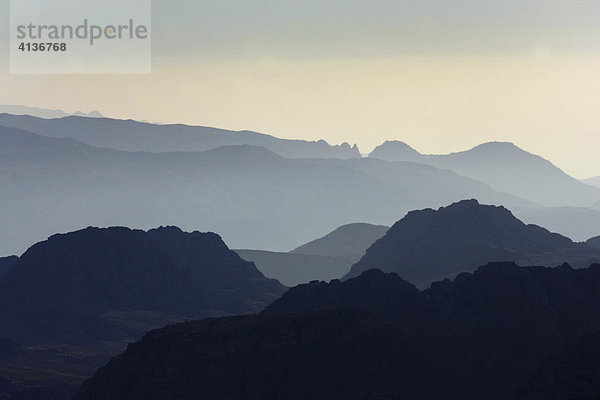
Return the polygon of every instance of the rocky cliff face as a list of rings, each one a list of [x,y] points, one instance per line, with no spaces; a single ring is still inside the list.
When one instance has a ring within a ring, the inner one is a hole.
[[[443,281],[422,292],[393,274],[371,271],[344,282],[312,283],[292,289],[260,315],[204,320],[168,327],[148,333],[141,341],[129,346],[126,352],[115,358],[80,389],[76,399],[166,399],[189,398],[201,393],[208,398],[280,399],[383,398],[456,399],[496,399],[517,387],[523,377],[535,371],[540,362],[572,345],[583,335],[600,331],[600,265],[575,271],[566,265],[558,268],[519,267],[511,263],[497,263],[482,267],[472,274],[462,274],[454,281]]]
[[[85,343],[97,340],[128,340],[141,336],[148,328],[160,326],[175,320],[257,312],[283,293],[284,287],[275,280],[266,279],[253,264],[243,260],[226,246],[218,235],[210,233],[185,233],[173,226],[145,232],[126,228],[88,229],[63,235],[56,235],[31,247],[19,260],[15,267],[6,273],[0,282],[0,337],[16,338],[23,343]]]
[[[513,216],[510,211],[503,207],[481,205],[475,200],[465,200],[437,210],[429,209],[411,212],[391,228],[384,237],[375,242],[367,251],[364,257],[352,267],[346,278],[358,276],[362,271],[375,268],[388,272],[396,272],[403,278],[422,287],[433,281],[456,276],[458,273],[472,271],[479,266],[491,261],[513,261],[522,265],[533,264],[553,266],[566,262],[588,266],[591,262],[600,261],[600,253],[587,245],[574,243],[570,239],[534,225],[526,225]]]

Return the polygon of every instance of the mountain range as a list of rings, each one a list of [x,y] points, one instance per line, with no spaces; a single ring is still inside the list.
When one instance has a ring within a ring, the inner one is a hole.
[[[200,392],[208,398],[283,399],[366,399],[415,398],[426,400],[499,399],[514,394],[539,367],[554,354],[567,351],[585,335],[600,332],[600,265],[575,270],[566,265],[557,268],[519,267],[511,263],[492,263],[472,273],[461,274],[453,281],[447,280],[433,284],[428,290],[420,291],[396,275],[371,269],[350,280],[305,284],[292,289],[258,315],[203,320],[174,325],[150,332],[119,356],[114,358],[81,387],[75,400],[159,399],[189,398]]]
[[[173,226],[146,231],[116,228],[91,228],[52,237],[31,247],[0,280],[0,337],[13,338],[23,344],[58,343],[84,344],[101,340],[118,341],[135,339],[152,327],[161,326],[171,321],[212,316],[241,314],[259,311],[284,292],[284,287],[275,280],[266,279],[253,264],[243,260],[226,246],[218,235],[210,233],[185,233]]]
[[[27,115],[46,119],[61,118],[74,115],[75,116],[94,118],[105,118],[102,114],[97,111],[93,111],[86,113],[79,111],[72,114],[66,112],[62,110],[52,110],[34,107],[15,105],[0,105],[0,114]]]
[[[234,250],[238,255],[245,260],[253,262],[260,271],[267,277],[276,279],[283,284],[290,287],[316,280],[321,280],[328,281],[332,279],[338,279],[348,273],[352,264],[360,259],[352,259],[345,257],[322,256],[279,252],[273,252],[261,250]]]
[[[287,251],[351,221],[358,220],[376,224],[390,224],[412,209],[441,206],[465,198],[477,198],[484,202],[512,207],[528,207],[532,204],[515,196],[495,191],[486,184],[426,165],[405,162],[393,163],[372,159],[287,159],[258,146],[227,146],[200,153],[190,152],[161,153],[127,152],[97,148],[72,139],[56,139],[13,128],[0,127],[0,217],[4,228],[0,234],[0,255],[19,254],[31,245],[57,232],[68,232],[88,226],[126,226],[143,229],[172,224],[190,232],[199,229],[218,232],[232,248],[267,249],[275,251]]]
[[[389,228],[388,226],[367,224],[368,223],[355,223],[342,226],[322,237],[309,242],[292,250],[291,253],[336,257],[347,257],[351,259],[360,258],[371,245],[378,239],[385,235]]]
[[[495,189],[504,192],[513,194],[541,205],[554,207],[569,206],[587,207],[600,200],[600,188],[588,185],[571,177],[555,166],[549,161],[521,149],[511,143],[503,142],[496,142],[484,143],[469,150],[445,155],[424,155],[419,153],[406,144],[398,141],[387,141],[372,152],[368,157],[394,161],[409,161],[423,163],[444,169],[449,169],[460,175],[488,183]]]
[[[147,232],[117,227],[101,229],[91,227],[80,231],[56,235],[31,247],[22,256],[0,259],[0,264],[5,272],[0,278],[0,398],[12,400],[70,400],[83,380],[89,378],[95,370],[124,349],[127,344],[142,337],[149,330],[170,324],[203,317],[257,313],[287,289],[275,280],[265,278],[252,263],[243,260],[226,246],[218,235],[211,233],[186,233],[175,227],[161,227]]]
[[[506,208],[479,204],[477,200],[465,200],[437,210],[429,209],[412,212],[392,226],[383,237],[372,245],[358,263],[354,264],[345,278],[355,277],[368,269],[378,268],[386,272],[395,272],[405,279],[421,287],[435,281],[454,276],[462,272],[472,271],[478,266],[491,261],[513,261],[521,264],[554,265],[570,262],[575,266],[581,267],[594,262],[600,262],[600,253],[594,248],[583,243],[574,243],[570,239],[535,225],[526,225],[515,217]]]
[[[589,185],[600,187],[600,176],[596,177],[583,180],[583,182]]]
[[[11,127],[54,138],[72,138],[92,146],[124,151],[171,152],[179,151],[186,152],[200,152],[224,146],[239,145],[260,146],[286,158],[330,158],[349,159],[361,157],[357,146],[351,147],[348,143],[332,146],[323,140],[311,142],[302,140],[294,140],[280,139],[273,136],[250,131],[234,131],[207,127],[178,124],[174,125],[161,125],[129,120],[123,120],[104,118],[86,118],[79,116],[70,116],[62,118],[46,119],[23,115],[0,114],[0,126]]]
[[[342,226],[322,237],[309,242],[289,252],[273,252],[261,250],[235,250],[243,259],[254,262],[259,270],[266,276],[278,280],[287,286],[294,286],[316,280],[328,281],[332,279],[338,279],[347,274],[353,264],[360,260],[368,247],[385,234],[389,227],[364,223],[354,223]]]

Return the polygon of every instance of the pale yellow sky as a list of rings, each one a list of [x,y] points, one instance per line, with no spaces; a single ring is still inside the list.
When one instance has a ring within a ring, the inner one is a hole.
[[[402,41],[402,23],[379,31],[372,21],[364,25],[354,13],[346,18],[366,34],[345,40],[341,33],[354,31],[345,25],[327,33],[308,14],[298,14],[306,22],[274,32],[256,26],[246,27],[256,34],[243,41],[245,25],[221,43],[202,48],[171,45],[185,32],[202,38],[199,25],[169,25],[167,15],[153,22],[154,59],[152,75],[21,76],[9,75],[5,49],[0,48],[0,103],[84,111],[97,110],[110,117],[203,125],[232,129],[249,129],[282,137],[357,143],[364,154],[388,138],[404,141],[424,153],[444,153],[467,149],[488,140],[508,141],[550,160],[575,177],[584,178],[600,174],[600,47],[596,47],[599,29],[587,23],[589,10],[600,10],[596,2],[509,1],[505,19],[495,21],[498,4],[485,1],[439,1],[438,4],[461,3],[462,7],[448,16],[431,0],[426,1],[432,7],[418,10],[419,24],[409,27],[410,34],[423,39],[421,52],[413,50],[421,42],[394,48],[394,40],[384,41],[388,34]],[[190,2],[180,1],[171,5],[176,18],[189,13]],[[0,26],[1,41],[7,38],[7,26]],[[535,7],[545,7],[547,13],[538,18]],[[306,39],[299,33],[305,25],[311,28]],[[519,4],[527,4],[526,12],[517,13]],[[369,43],[384,44],[369,52]],[[326,46],[316,40],[334,38]],[[352,0],[361,10],[366,3]],[[444,42],[444,34],[457,36]],[[235,15],[236,21],[244,21],[244,15]],[[282,31],[289,37],[278,42]],[[275,14],[278,20],[295,21]],[[0,0],[0,11],[8,2]],[[492,27],[486,31],[482,21]]]

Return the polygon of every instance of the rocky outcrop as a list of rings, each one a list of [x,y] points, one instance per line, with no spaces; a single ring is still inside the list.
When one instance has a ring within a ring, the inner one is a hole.
[[[474,273],[461,274],[455,281],[441,281],[423,292],[394,275],[371,270],[345,282],[313,283],[293,288],[260,315],[202,320],[152,331],[98,371],[94,378],[83,385],[75,399],[165,399],[190,398],[200,393],[207,398],[285,399],[405,398],[432,399],[496,399],[515,389],[523,378],[536,370],[540,362],[576,343],[582,336],[600,330],[600,264],[577,271],[566,265],[558,268],[519,267],[511,263],[496,263],[480,268]]]

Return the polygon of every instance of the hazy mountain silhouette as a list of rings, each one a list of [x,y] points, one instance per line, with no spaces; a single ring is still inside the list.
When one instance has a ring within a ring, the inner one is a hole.
[[[361,157],[358,148],[345,143],[333,147],[323,140],[312,142],[301,140],[293,140],[281,139],[268,135],[250,131],[233,131],[208,127],[181,125],[160,125],[130,120],[123,120],[104,118],[85,118],[78,116],[72,116],[56,119],[42,119],[30,116],[20,116],[0,113],[0,125],[22,129],[40,135],[57,138],[72,138],[96,147],[127,151],[146,151],[153,152],[194,151],[199,152],[230,145],[250,145],[263,147],[279,155],[290,158],[327,158],[348,159]]]
[[[284,291],[284,287],[276,281],[266,279],[253,264],[243,260],[226,246],[218,235],[210,233],[185,233],[173,226],[151,230],[147,232],[125,228],[87,229],[62,235],[56,235],[31,247],[3,277],[0,283],[0,337],[13,338],[22,343],[87,343],[99,340],[128,340],[141,336],[146,330],[172,321],[173,317],[188,318],[249,313],[259,311]]]
[[[547,206],[581,206],[586,207],[600,199],[600,189],[585,184],[571,177],[555,166],[549,161],[521,149],[511,143],[499,142],[484,143],[469,150],[445,155],[419,155],[406,149],[409,146],[399,142],[386,142],[371,153],[370,157],[383,159],[389,161],[414,161],[428,164],[436,167],[449,169],[461,175],[487,183],[497,190],[513,194],[539,204]]]
[[[0,280],[4,274],[5,273],[9,270],[15,266],[18,260],[18,257],[14,256],[9,256],[11,257],[0,257]]]
[[[245,260],[254,262],[256,266],[266,277],[276,279],[287,286],[294,286],[316,280],[323,280],[328,281],[332,279],[338,279],[348,273],[352,264],[360,258],[342,257],[335,257],[289,253],[262,251],[264,250],[234,250]]]
[[[600,187],[600,176],[598,177],[596,177],[588,179],[583,180],[583,182],[589,185]]]
[[[61,118],[73,115],[77,115],[82,117],[103,118],[103,115],[97,111],[93,111],[86,113],[79,111],[73,114],[70,114],[62,110],[52,110],[40,108],[17,105],[0,105],[0,114],[27,115],[46,119]]]
[[[351,259],[360,258],[371,245],[385,234],[389,228],[388,226],[367,224],[368,223],[355,223],[342,226],[336,229],[332,232],[318,239],[312,241],[296,248],[290,253],[316,255],[334,257],[347,257]]]
[[[437,210],[429,209],[411,212],[391,227],[383,238],[378,240],[367,250],[365,255],[357,264],[353,265],[346,278],[354,277],[366,270],[378,268],[386,272],[396,272],[405,279],[419,286],[426,285],[433,281],[454,276],[461,272],[473,271],[478,266],[490,261],[512,261],[523,264],[555,265],[568,261],[578,266],[588,265],[593,261],[600,261],[600,252],[582,243],[574,243],[570,239],[535,225],[526,225],[512,215],[508,208],[482,205],[475,200],[465,200]]]
[[[398,141],[385,141],[383,144],[375,148],[369,155],[369,157],[390,161],[413,161],[417,162],[422,161],[423,155],[404,142]]]
[[[527,377],[512,398],[514,399],[527,400],[549,399],[554,400],[591,400],[600,398],[600,333],[584,337],[573,347],[562,353],[552,357],[541,365],[533,375]]]
[[[260,147],[246,146],[227,146],[201,153],[164,153],[126,152],[95,148],[72,139],[54,139],[11,128],[0,127],[0,216],[3,226],[0,236],[0,255],[19,254],[32,244],[54,233],[73,231],[89,225],[100,226],[122,225],[144,229],[162,225],[174,225],[189,231],[200,229],[218,232],[232,248],[269,249],[275,251],[289,250],[351,221],[361,220],[369,223],[386,224],[399,218],[411,209],[440,206],[465,198],[475,197],[487,203],[507,205],[513,207],[529,207],[531,203],[514,196],[495,191],[485,184],[425,165],[410,163],[391,163],[374,159],[339,160],[329,159],[286,159]]]
[[[534,372],[541,362],[553,354],[568,349],[583,336],[600,331],[600,265],[585,269],[529,267],[521,268],[509,263],[486,265],[473,274],[461,274],[456,280],[437,283],[425,291],[420,291],[394,274],[370,271],[346,282],[314,283],[293,288],[259,315],[213,319],[180,324],[153,331],[98,371],[93,379],[84,384],[75,398],[79,400],[158,399],[191,398],[199,393],[208,398],[285,399],[348,399],[371,398],[465,399],[497,399],[515,389],[525,376]]]
[[[568,237],[576,241],[584,241],[588,238],[600,234],[600,212],[590,208],[578,207],[550,207],[546,208],[518,208],[512,209],[513,214],[524,222],[529,224],[533,224],[545,227],[551,231],[559,233]]]
[[[600,236],[598,236],[593,238],[592,238],[587,241],[586,243],[591,246],[595,247],[599,247],[600,249]]]

